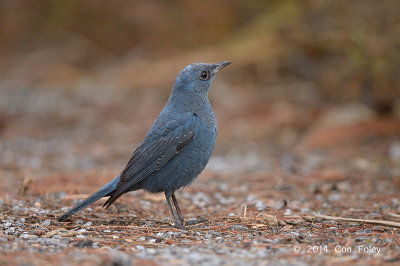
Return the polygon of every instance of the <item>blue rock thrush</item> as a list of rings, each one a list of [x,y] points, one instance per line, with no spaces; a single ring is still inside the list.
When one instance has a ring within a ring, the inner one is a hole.
[[[178,74],[168,101],[163,109],[153,124],[144,140],[134,152],[124,170],[115,178],[96,192],[75,206],[57,219],[62,221],[101,198],[110,196],[103,206],[107,208],[124,193],[141,189],[154,193],[164,192],[167,201],[173,215],[176,227],[183,228],[183,218],[174,193],[177,189],[188,186],[202,171],[208,162],[214,148],[217,132],[217,126],[214,114],[208,99],[208,93],[211,82],[217,72],[232,62],[227,61],[215,64],[195,63],[186,67]]]

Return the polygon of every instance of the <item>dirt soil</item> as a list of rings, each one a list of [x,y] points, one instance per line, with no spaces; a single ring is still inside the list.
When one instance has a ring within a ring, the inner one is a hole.
[[[364,105],[322,106],[268,98],[269,90],[262,94],[249,90],[237,90],[222,76],[214,82],[211,94],[219,126],[216,150],[206,169],[190,187],[176,193],[181,208],[186,219],[186,231],[173,228],[173,220],[163,195],[155,195],[141,191],[125,194],[108,210],[102,209],[103,199],[64,222],[58,222],[56,218],[69,208],[92,193],[119,173],[135,148],[140,142],[167,98],[171,84],[159,87],[145,87],[141,89],[112,91],[108,85],[95,80],[83,80],[72,90],[61,87],[56,90],[43,87],[29,87],[17,82],[1,84],[0,111],[0,265],[128,265],[133,264],[164,265],[273,265],[372,264],[398,263],[400,259],[400,203],[399,199],[400,177],[400,121],[393,116],[379,117]],[[355,218],[361,221],[340,221],[333,217]],[[335,216],[325,220],[321,215]]]

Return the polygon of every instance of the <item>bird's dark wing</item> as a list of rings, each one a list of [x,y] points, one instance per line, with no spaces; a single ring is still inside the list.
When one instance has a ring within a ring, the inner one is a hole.
[[[163,130],[157,130],[161,134],[154,134],[157,136],[149,136],[145,137],[152,139],[145,141],[137,149],[121,174],[118,185],[116,189],[105,203],[103,206],[109,207],[116,199],[124,193],[130,190],[132,186],[140,182],[153,173],[159,170],[170,160],[186,147],[192,140],[194,136],[197,120],[197,116],[194,114],[179,120],[174,120],[164,125]]]

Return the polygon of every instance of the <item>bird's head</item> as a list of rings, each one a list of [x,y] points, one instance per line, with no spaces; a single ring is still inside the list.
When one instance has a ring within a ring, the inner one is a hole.
[[[184,68],[178,75],[175,82],[174,86],[174,90],[185,93],[186,92],[193,92],[201,94],[207,94],[211,83],[214,77],[217,72],[231,63],[230,61],[225,61],[218,63],[211,64],[205,63],[194,63]]]

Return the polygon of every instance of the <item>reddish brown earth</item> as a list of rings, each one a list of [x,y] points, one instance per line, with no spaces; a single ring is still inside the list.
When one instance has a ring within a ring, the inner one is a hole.
[[[400,261],[399,213],[400,163],[400,122],[395,116],[383,117],[356,112],[360,105],[318,107],[284,100],[276,101],[248,90],[244,99],[243,92],[226,83],[229,76],[222,75],[215,82],[211,96],[219,125],[219,132],[216,150],[207,168],[189,188],[176,193],[188,224],[186,231],[173,228],[171,215],[163,195],[152,195],[141,191],[124,195],[108,210],[101,209],[102,200],[63,223],[55,219],[69,207],[96,190],[119,172],[161,108],[169,92],[168,86],[132,91],[120,90],[113,94],[105,87],[88,86],[79,91],[58,90],[51,92],[46,89],[3,84],[3,94],[8,100],[2,102],[1,125],[0,186],[1,193],[0,252],[0,264],[35,265],[43,264],[88,265],[124,265],[146,263],[150,265],[183,264],[217,265],[268,264],[380,264]],[[317,214],[351,218],[398,222],[388,226],[363,222],[346,222],[319,218]],[[228,99],[218,91],[231,87]],[[345,115],[352,120],[341,120],[340,110],[348,110]],[[236,105],[235,99],[242,99]]]

